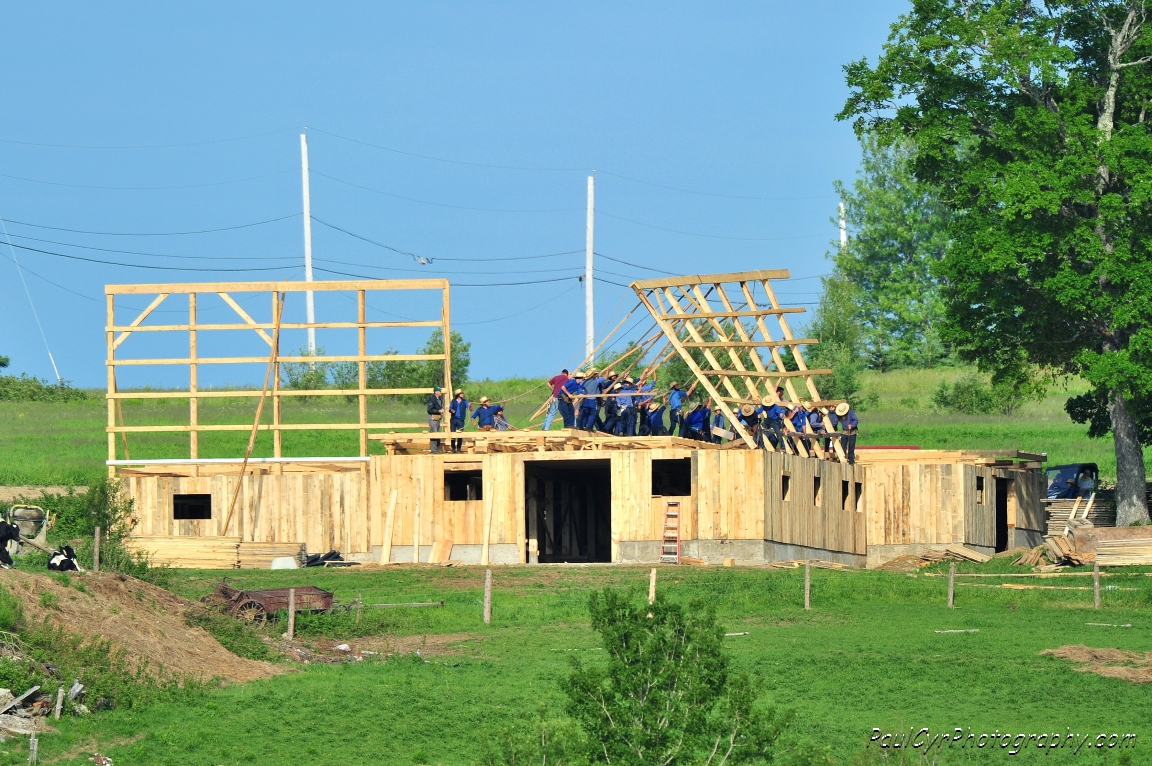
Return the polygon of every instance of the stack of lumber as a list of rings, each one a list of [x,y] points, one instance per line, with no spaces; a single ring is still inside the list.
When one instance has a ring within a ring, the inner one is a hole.
[[[795,569],[805,564],[815,568],[842,570],[849,569],[847,565],[837,562],[815,559],[810,560],[790,560],[773,562],[769,564],[769,568],[778,569]]]
[[[1015,563],[1022,566],[1035,566],[1040,565],[1043,561],[1046,550],[1046,546],[1037,546],[1037,547],[1026,551]]]
[[[303,566],[306,559],[305,545],[300,543],[249,542],[239,542],[237,557],[237,568],[246,569],[270,569],[273,558],[291,557],[296,560],[298,566]]]
[[[129,537],[125,539],[125,546],[132,552],[146,554],[151,564],[180,568],[221,569],[234,569],[239,567],[239,555],[240,537],[154,536],[146,537]]]
[[[1111,490],[1103,490],[1088,498],[1062,499],[1045,501],[1048,514],[1047,531],[1049,536],[1058,536],[1066,534],[1070,520],[1085,521],[1096,527],[1114,527],[1116,520],[1116,513],[1114,495]]]
[[[947,560],[965,560],[980,563],[988,562],[992,557],[960,544],[948,544],[943,550],[935,549],[925,549],[920,556],[923,561],[936,562]]]
[[[1062,535],[1044,537],[1047,556],[1054,564],[1065,564],[1078,565],[1088,562],[1090,554],[1079,554],[1068,539]]]
[[[1149,537],[1112,540],[1100,540],[1097,544],[1096,562],[1101,566],[1143,565],[1152,565],[1152,528],[1146,528],[1149,532]]]

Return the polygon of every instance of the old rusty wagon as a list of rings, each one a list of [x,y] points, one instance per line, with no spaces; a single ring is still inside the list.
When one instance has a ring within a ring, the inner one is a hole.
[[[266,622],[268,614],[289,609],[289,591],[294,589],[294,608],[296,612],[307,611],[327,611],[332,609],[334,594],[312,585],[293,588],[280,588],[260,590],[245,590],[233,587],[221,582],[216,588],[213,595],[218,600],[223,601],[234,617],[261,625]]]

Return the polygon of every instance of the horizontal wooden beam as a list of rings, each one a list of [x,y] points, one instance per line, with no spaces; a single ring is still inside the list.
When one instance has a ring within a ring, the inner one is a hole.
[[[261,431],[339,430],[382,429],[424,429],[428,427],[426,422],[420,423],[365,423],[311,424],[307,423],[279,424],[260,424],[257,428]],[[107,433],[183,433],[207,431],[251,431],[252,424],[199,424],[194,426],[190,425],[119,426],[106,426]]]
[[[823,407],[834,407],[845,400],[819,400],[810,402],[810,406],[814,408]],[[723,400],[730,403],[741,404],[748,404],[759,405],[763,402],[749,399],[734,399],[725,397]],[[779,403],[786,408],[795,404],[794,402],[782,401]]]
[[[268,363],[268,357],[253,356],[253,357],[175,358],[141,359],[117,359],[109,360],[105,363],[110,366],[185,365],[194,363],[198,365],[215,364],[237,364]],[[275,361],[287,363],[356,362],[365,361],[412,361],[445,360],[445,354],[398,354],[392,355],[344,356],[278,356]]]
[[[106,399],[130,400],[134,399],[203,398],[233,398],[260,397],[263,391],[247,389],[243,390],[200,390],[194,393],[190,391],[176,391],[116,392],[106,395]],[[371,396],[386,395],[412,395],[431,394],[433,390],[428,388],[356,389],[316,389],[300,390],[279,388],[269,396],[287,397],[300,396],[344,396],[367,395]]]
[[[450,284],[447,279],[416,279],[412,280],[346,280],[243,282],[171,283],[157,284],[110,284],[105,286],[106,294],[115,295],[168,293],[173,294],[224,292],[234,293],[253,292],[357,291],[398,290],[429,290],[449,288]]]
[[[763,316],[801,313],[805,313],[806,309],[798,307],[790,307],[777,309],[759,309],[752,311],[697,312],[673,314],[654,314],[655,318],[662,320],[688,320],[722,318],[763,317]]]
[[[790,271],[784,270],[761,270],[745,272],[712,274],[706,275],[686,275],[634,281],[631,285],[634,289],[645,289],[706,284],[714,284],[755,281],[774,279],[790,279]]]
[[[707,376],[716,375],[728,377],[780,378],[793,377],[804,377],[818,375],[828,375],[832,373],[832,369],[819,369],[788,371],[759,371],[749,370],[745,371],[737,370],[719,370],[702,368],[702,372]]]
[[[682,342],[683,346],[690,348],[733,348],[756,347],[767,347],[809,345],[818,344],[818,339],[787,339],[767,341],[741,341],[719,342]]]
[[[120,332],[124,331],[141,332],[174,331],[220,331],[266,329],[273,329],[273,323],[237,324],[198,324],[194,325],[184,324],[137,326],[107,326],[104,331]],[[302,323],[281,323],[280,329],[337,329],[419,327],[442,327],[442,320],[426,320],[424,321],[378,322],[330,322]]]

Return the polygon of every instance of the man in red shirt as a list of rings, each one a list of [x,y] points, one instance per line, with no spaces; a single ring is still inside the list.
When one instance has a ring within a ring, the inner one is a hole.
[[[551,392],[552,398],[542,426],[542,430],[548,431],[557,414],[564,385],[569,381],[569,371],[565,368],[561,373],[551,378],[548,382]]]

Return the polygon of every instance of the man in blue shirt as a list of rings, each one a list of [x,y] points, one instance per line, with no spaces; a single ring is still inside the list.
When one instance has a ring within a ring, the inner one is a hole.
[[[488,397],[484,396],[479,399],[480,406],[473,413],[471,417],[476,420],[479,430],[486,431],[490,431],[495,430],[496,422],[496,415],[503,411],[503,406],[498,404],[492,406]]]
[[[617,421],[615,432],[616,436],[633,436],[635,432],[635,398],[633,394],[638,391],[631,377],[625,377],[622,383],[617,384],[618,394],[615,400],[617,411]]]
[[[854,464],[854,456],[859,423],[856,413],[847,402],[842,402],[836,406],[835,411],[837,418],[836,429],[845,434],[840,440],[849,464]]]
[[[455,395],[448,408],[450,417],[450,431],[455,432],[465,430],[466,421],[469,408],[469,403],[464,396],[464,390],[457,388],[454,393]],[[451,442],[451,448],[453,453],[460,453],[462,449],[463,440],[454,438]]]
[[[651,393],[655,387],[655,383],[651,382],[645,382],[645,378],[642,374],[638,384],[638,391],[645,395],[637,397],[636,408],[636,413],[637,433],[641,436],[646,436],[651,434],[649,419],[648,415],[652,402],[653,397]]]
[[[677,431],[677,427],[680,426],[682,432],[682,410],[686,395],[680,388],[679,382],[673,382],[670,387],[670,391],[668,396],[669,422],[669,433],[675,435]]]
[[[721,408],[717,407],[713,411],[712,426],[713,429],[728,430],[728,424],[726,419],[722,412]],[[718,444],[724,440],[718,435],[710,431],[709,436],[711,441]]]
[[[597,369],[592,368],[587,373],[584,379],[581,393],[588,397],[581,400],[580,409],[580,415],[576,427],[588,431],[593,431],[598,418],[599,399],[593,396],[600,393],[600,389],[604,379],[599,377]]]
[[[668,433],[663,424],[663,415],[666,408],[665,404],[661,403],[657,406],[653,407],[650,406],[647,415],[649,434],[653,436],[662,436]]]
[[[808,423],[809,413],[803,403],[793,404],[790,413],[789,418],[796,433],[792,437],[793,443],[797,448],[797,453],[802,452],[799,448],[802,443],[806,451],[810,443],[806,435]]]
[[[581,392],[585,377],[583,373],[577,372],[574,377],[565,383],[560,393],[558,407],[560,413],[563,420],[564,427],[569,429],[576,427],[575,395]]]
[[[764,430],[769,441],[775,449],[782,449],[784,444],[783,421],[786,415],[786,410],[782,405],[775,402],[769,397],[765,396],[761,401],[759,412],[765,421]],[[783,389],[778,389],[778,395]]]
[[[690,411],[684,419],[681,436],[692,439],[701,441],[705,440],[703,432],[707,426],[708,418],[708,410],[705,405],[701,403],[694,404]]]

